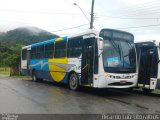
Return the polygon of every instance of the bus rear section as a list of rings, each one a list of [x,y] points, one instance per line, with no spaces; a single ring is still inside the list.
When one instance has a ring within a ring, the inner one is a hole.
[[[31,46],[24,46],[26,47],[22,47],[21,56],[21,75],[29,75],[29,66],[30,58],[30,54]]]
[[[136,47],[138,59],[138,87],[143,89],[146,92],[150,92],[156,89],[160,89],[160,72],[159,53],[159,45],[156,44],[156,42],[139,42],[141,43],[136,43]]]

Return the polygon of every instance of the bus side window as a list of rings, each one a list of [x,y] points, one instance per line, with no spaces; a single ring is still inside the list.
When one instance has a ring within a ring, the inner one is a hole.
[[[36,59],[36,57],[37,47],[32,47],[31,50],[31,59]]]
[[[66,57],[66,41],[59,41],[55,43],[55,52],[54,57],[57,58],[62,58]]]
[[[44,45],[40,45],[42,46],[38,46],[37,49],[37,56],[36,54],[37,59],[42,59],[44,55]]]
[[[68,42],[68,48],[67,46],[68,51],[67,49],[68,54],[68,58],[75,58],[80,56],[82,51],[81,39],[83,39],[81,37],[77,37],[75,38],[69,39]]]
[[[45,47],[45,58],[53,58],[54,48],[54,43],[50,43],[52,44],[46,44]]]
[[[27,49],[23,49],[22,52],[22,60],[26,60],[27,58]]]

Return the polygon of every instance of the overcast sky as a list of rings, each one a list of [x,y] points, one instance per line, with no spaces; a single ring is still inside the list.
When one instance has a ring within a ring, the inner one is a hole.
[[[78,33],[89,28],[89,23],[88,19],[90,19],[91,3],[92,0],[0,0],[0,31],[5,31],[19,27],[28,26],[34,26],[48,31],[60,35],[73,34]],[[136,41],[145,39],[149,40],[150,39],[160,39],[160,0],[95,0],[95,5],[94,14],[95,12],[94,21],[94,29],[109,28],[118,29],[127,31],[133,33],[135,36]],[[88,18],[85,17],[79,7],[81,8]],[[77,2],[78,6],[72,4]],[[73,29],[67,29],[69,28],[75,28]]]

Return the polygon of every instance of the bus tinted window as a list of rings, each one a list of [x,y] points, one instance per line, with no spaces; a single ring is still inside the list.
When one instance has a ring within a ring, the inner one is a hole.
[[[22,60],[26,60],[27,56],[27,49],[23,49],[22,52]]]
[[[52,44],[46,44],[45,47],[45,58],[53,58],[54,48],[54,43],[50,43]]]
[[[129,40],[133,40],[135,38],[130,34],[129,34],[118,32],[113,32],[113,38],[120,39]]]
[[[38,46],[37,49],[37,59],[39,59],[43,58],[44,50],[44,45],[40,45],[42,46]]]
[[[54,57],[57,58],[62,58],[66,57],[66,41],[59,41],[55,43],[55,52]]]
[[[82,49],[81,42],[81,38],[72,38],[74,39],[69,39],[68,42],[68,57],[70,58],[79,57],[81,54]]]
[[[107,39],[115,38],[116,39],[122,39],[132,41],[134,40],[134,36],[132,34],[124,32],[117,31],[104,29],[104,31],[103,29],[100,33],[100,37],[104,37],[103,38],[105,37]]]
[[[31,59],[36,59],[36,47],[32,47],[31,50]]]

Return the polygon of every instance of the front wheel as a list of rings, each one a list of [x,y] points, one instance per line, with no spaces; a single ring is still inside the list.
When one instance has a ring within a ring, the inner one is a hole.
[[[78,77],[76,73],[72,73],[69,78],[69,85],[70,89],[75,91],[76,90],[77,90],[79,86],[78,83]]]
[[[37,81],[36,71],[34,70],[32,73],[32,79],[33,81]]]
[[[36,71],[35,69],[32,73],[32,80],[36,82],[41,82],[42,80],[43,79],[39,79],[37,76]]]

